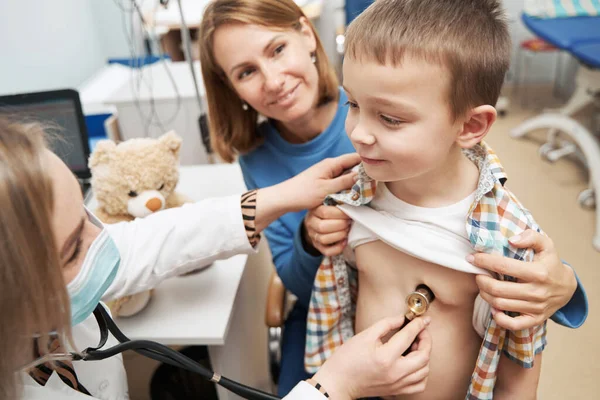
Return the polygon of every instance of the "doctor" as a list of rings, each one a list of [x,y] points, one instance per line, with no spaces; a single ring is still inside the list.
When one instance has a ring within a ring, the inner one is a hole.
[[[241,195],[204,201],[161,212],[143,219],[104,227],[84,206],[78,183],[62,161],[44,147],[42,128],[35,125],[20,125],[0,118],[0,355],[0,399],[89,399],[120,400],[128,398],[126,377],[121,354],[102,361],[42,363],[24,370],[23,366],[49,353],[60,353],[98,346],[99,329],[92,312],[100,300],[108,300],[152,288],[165,279],[236,254],[254,252],[262,230],[271,222],[285,213],[318,206],[326,194],[350,187],[354,181],[353,175],[338,175],[360,161],[355,154],[324,161],[282,184]],[[426,330],[429,319],[416,319],[385,343],[381,339],[403,324],[403,316],[385,320],[357,336],[341,348],[311,380],[301,382],[286,399],[343,399],[423,391],[426,383],[431,342]],[[416,338],[413,351],[407,358],[400,356]],[[118,344],[112,336],[103,348]]]

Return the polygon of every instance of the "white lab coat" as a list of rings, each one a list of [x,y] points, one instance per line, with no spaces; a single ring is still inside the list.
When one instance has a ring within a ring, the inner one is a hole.
[[[232,196],[224,198],[211,199],[160,212],[132,222],[105,226],[121,254],[121,263],[115,280],[102,299],[106,301],[153,288],[163,280],[211,263],[219,259],[225,259],[237,254],[249,254],[255,251],[249,244],[245,231],[240,208],[240,196]],[[121,354],[105,360],[86,362],[82,361],[74,362],[74,367],[80,381],[97,400],[129,400],[126,375]],[[90,398],[71,389],[54,373],[43,388],[23,372],[22,376],[24,385],[23,400],[48,400],[61,399],[85,400]],[[99,328],[93,315],[73,328],[74,343],[79,350],[98,345]],[[301,383],[287,399],[324,399],[323,395],[307,383]],[[111,335],[105,348],[114,346],[118,342]]]

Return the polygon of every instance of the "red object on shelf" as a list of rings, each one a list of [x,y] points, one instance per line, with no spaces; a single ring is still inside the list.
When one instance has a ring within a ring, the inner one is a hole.
[[[520,43],[520,47],[527,50],[535,52],[548,52],[557,51],[558,48],[548,43],[543,40],[538,38],[526,40]]]

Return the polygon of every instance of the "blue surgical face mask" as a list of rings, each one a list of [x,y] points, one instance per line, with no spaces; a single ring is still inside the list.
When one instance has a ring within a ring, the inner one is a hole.
[[[98,236],[92,243],[86,255],[81,268],[77,276],[66,286],[70,297],[71,315],[71,324],[74,326],[82,322],[91,315],[102,297],[114,280],[116,276],[120,262],[120,255],[117,247],[100,221],[90,212],[86,209],[90,222],[102,229],[101,233]]]

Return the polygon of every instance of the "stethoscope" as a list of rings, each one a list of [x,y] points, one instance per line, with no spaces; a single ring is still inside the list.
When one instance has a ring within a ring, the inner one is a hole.
[[[432,290],[425,284],[419,284],[413,292],[408,295],[406,299],[406,303],[408,310],[405,315],[405,320],[400,329],[404,328],[407,324],[415,318],[424,315],[429,308],[431,304],[435,299],[435,296]],[[404,357],[409,353],[412,347],[412,343],[403,354]]]
[[[428,310],[431,303],[435,300],[435,296],[432,290],[428,286],[424,284],[419,284],[415,290],[407,296],[406,301],[408,309],[407,313],[405,315],[406,320],[403,326],[407,324],[411,321],[416,317],[421,316]]]
[[[61,360],[68,359],[75,361],[92,361],[103,360],[128,350],[132,350],[148,358],[198,374],[205,379],[219,385],[235,394],[249,400],[273,400],[281,398],[266,392],[245,385],[229,379],[211,371],[197,362],[174,350],[157,342],[145,340],[131,340],[122,333],[103,306],[99,303],[93,312],[99,326],[101,335],[98,347],[90,347],[79,353],[73,353],[51,354],[43,358],[43,361]],[[407,296],[406,301],[408,309],[403,327],[416,317],[424,314],[435,298],[433,292],[425,285],[418,285],[416,290]],[[105,350],[100,350],[107,343],[109,331],[120,343]],[[41,360],[38,360],[25,368],[39,364]]]

